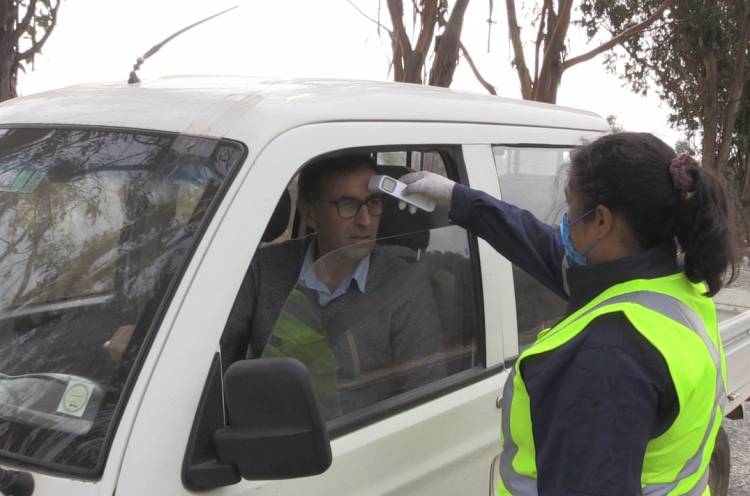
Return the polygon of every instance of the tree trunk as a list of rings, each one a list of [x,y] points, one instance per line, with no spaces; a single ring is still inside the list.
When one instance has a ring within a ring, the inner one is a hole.
[[[741,28],[733,48],[735,61],[728,91],[728,101],[721,133],[718,157],[715,168],[723,173],[727,168],[737,119],[739,111],[746,79],[745,77],[746,51],[748,44],[750,32],[750,13],[742,6],[739,13],[742,20]]]
[[[17,9],[12,0],[0,0],[0,102],[17,96],[16,90],[16,86],[18,66],[16,59],[18,51],[17,48],[18,39],[14,37],[14,32],[17,15]]]
[[[435,51],[435,55],[429,78],[429,84],[435,86],[450,87],[455,70],[458,64],[459,51],[460,45],[460,36],[462,31],[464,15],[469,2],[469,0],[457,0],[454,6],[447,24],[443,33],[436,41]]]
[[[702,161],[703,165],[715,170],[717,169],[716,156],[716,148],[718,129],[718,103],[716,97],[719,93],[718,86],[719,77],[716,56],[714,50],[708,50],[703,57],[703,61],[705,72],[705,78],[703,78],[703,89],[702,96],[704,105],[704,109],[702,121],[703,128],[702,147]]]

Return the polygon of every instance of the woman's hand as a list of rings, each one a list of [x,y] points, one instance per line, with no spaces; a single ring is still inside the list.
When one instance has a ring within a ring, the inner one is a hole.
[[[406,174],[399,179],[408,186],[404,191],[405,194],[421,194],[427,197],[440,206],[450,206],[453,189],[456,183],[440,175],[430,172],[423,171]]]

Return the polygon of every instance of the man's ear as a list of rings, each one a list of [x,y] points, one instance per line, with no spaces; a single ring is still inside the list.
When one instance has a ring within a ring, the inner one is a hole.
[[[303,221],[307,227],[313,230],[317,230],[317,218],[314,206],[310,202],[306,200],[301,200],[299,203],[300,214]]]

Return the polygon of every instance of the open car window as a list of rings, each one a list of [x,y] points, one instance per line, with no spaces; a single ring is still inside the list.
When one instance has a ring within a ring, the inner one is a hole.
[[[124,399],[125,383],[133,380],[134,366],[168,294],[167,289],[178,277],[198,237],[197,233],[222,185],[243,157],[243,147],[236,143],[170,134],[92,129],[13,128],[0,130],[0,453],[49,468],[92,477],[100,471],[106,456],[106,436]]]
[[[467,231],[455,225],[388,237],[348,246],[319,257],[302,272],[297,283],[289,294],[263,351],[262,357],[293,357],[305,364],[310,371],[317,397],[327,420],[356,412],[395,396],[430,384],[481,363],[476,336],[476,309]],[[351,275],[334,284],[331,274],[345,264],[357,267]],[[304,239],[305,246],[314,250],[315,236]],[[331,299],[337,287],[343,288],[343,293]]]

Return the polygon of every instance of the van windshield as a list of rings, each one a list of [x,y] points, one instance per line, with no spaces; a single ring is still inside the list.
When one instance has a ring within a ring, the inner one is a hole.
[[[173,134],[87,129],[12,128],[0,130],[0,455],[89,478],[100,474],[117,417],[124,404],[126,384],[133,381],[139,356],[143,356],[149,332],[157,327],[160,313],[198,237],[199,228],[227,177],[240,162],[245,150],[237,143]]]

